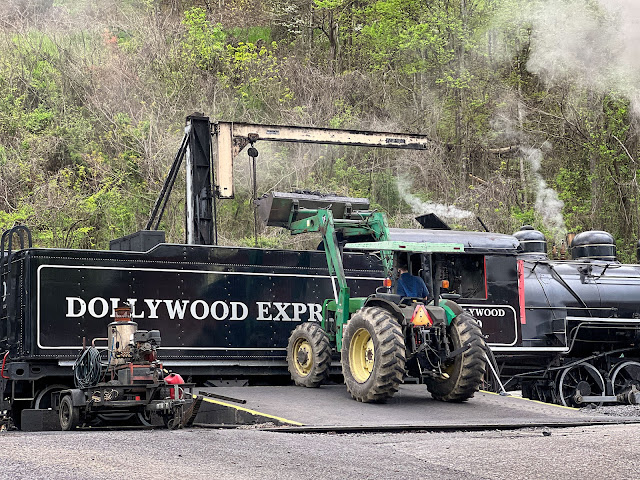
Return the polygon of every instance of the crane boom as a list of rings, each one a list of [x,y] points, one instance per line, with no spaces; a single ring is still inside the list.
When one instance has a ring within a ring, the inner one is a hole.
[[[261,140],[268,141],[325,144],[356,146],[369,146],[383,148],[393,148],[417,150],[424,150],[434,143],[425,135],[355,130],[347,130],[296,126],[268,125],[228,122],[217,122],[212,125],[212,131],[214,150],[216,157],[215,165],[216,191],[219,198],[232,198],[234,193],[233,188],[233,159],[249,144]]]

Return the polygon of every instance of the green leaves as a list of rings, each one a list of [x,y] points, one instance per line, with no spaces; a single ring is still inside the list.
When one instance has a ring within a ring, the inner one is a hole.
[[[211,24],[206,17],[206,12],[203,8],[195,7],[184,13],[183,25],[187,28],[187,32],[181,43],[184,60],[194,64],[199,68],[205,70],[212,70],[220,67],[225,61],[226,40],[227,36],[220,24]]]

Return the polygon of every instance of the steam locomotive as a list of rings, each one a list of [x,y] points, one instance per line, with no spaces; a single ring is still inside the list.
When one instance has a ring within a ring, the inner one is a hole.
[[[461,296],[457,301],[479,320],[496,359],[502,381],[507,389],[521,388],[524,397],[569,406],[580,406],[587,397],[622,401],[624,395],[638,391],[640,381],[640,265],[621,264],[616,258],[615,242],[610,234],[600,231],[589,231],[576,235],[571,244],[571,260],[557,260],[548,258],[546,241],[542,233],[527,226],[512,236],[465,232],[435,231],[397,232],[397,236],[406,240],[428,238],[430,242],[454,239],[465,243],[465,256],[451,257],[448,268],[443,269],[441,281],[449,286],[449,291]]]
[[[300,322],[320,320],[322,299],[334,297],[337,288],[327,268],[324,252],[173,244],[167,244],[159,231],[141,231],[113,245],[110,251],[31,248],[28,230],[23,226],[3,234],[0,268],[2,307],[0,314],[1,382],[2,408],[16,419],[24,408],[49,408],[52,394],[73,385],[71,368],[86,339],[99,337],[113,317],[115,308],[127,302],[140,328],[164,332],[159,357],[167,368],[199,382],[246,378],[272,379],[274,375],[286,376],[286,343],[291,330]],[[575,406],[581,397],[615,395],[635,390],[640,384],[640,266],[618,263],[613,238],[605,232],[584,232],[573,239],[571,260],[552,260],[546,254],[546,242],[541,232],[528,228],[512,235],[428,229],[391,229],[391,240],[462,243],[465,253],[450,253],[437,273],[442,293],[455,299],[479,321],[495,358],[501,381],[507,389],[521,388],[525,397]],[[366,296],[382,285],[384,274],[379,257],[368,253],[344,253],[344,266],[354,296]],[[419,261],[408,261],[414,274],[426,276]],[[19,245],[11,245],[12,239],[19,239]]]

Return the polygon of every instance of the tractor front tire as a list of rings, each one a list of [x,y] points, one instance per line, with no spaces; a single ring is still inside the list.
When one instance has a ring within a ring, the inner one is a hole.
[[[355,400],[366,403],[375,402],[383,402],[394,395],[403,380],[405,372],[406,355],[404,340],[401,328],[395,317],[385,309],[376,307],[364,307],[354,314],[344,327],[342,343],[342,369],[345,383],[350,394]]]
[[[325,332],[317,323],[306,322],[297,326],[290,335],[287,348],[287,364],[291,377],[296,385],[312,388],[318,387],[328,379],[331,360],[331,348],[329,340]]]
[[[428,390],[436,400],[450,402],[461,402],[473,397],[483,380],[486,366],[484,353],[485,345],[481,330],[476,320],[468,314],[462,313],[454,318],[448,329],[450,351],[453,351],[465,345],[469,345],[469,349],[457,356],[448,365],[444,365],[443,371],[447,378],[430,378],[425,381]]]

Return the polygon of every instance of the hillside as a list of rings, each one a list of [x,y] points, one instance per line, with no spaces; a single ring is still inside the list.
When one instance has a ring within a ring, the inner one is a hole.
[[[632,1],[578,0],[436,0],[428,2],[380,0],[5,0],[0,6],[0,230],[21,222],[33,229],[37,246],[107,248],[109,239],[142,229],[178,147],[187,115],[197,110],[220,120],[420,133],[433,139],[433,148],[424,152],[290,145],[259,145],[258,191],[304,189],[370,197],[376,207],[388,212],[393,226],[411,226],[413,215],[434,211],[452,225],[480,230],[477,215],[491,230],[508,233],[529,222],[560,243],[566,233],[599,228],[613,233],[624,260],[633,260],[640,227],[640,192],[637,179],[640,34],[634,26],[640,19],[640,7]],[[245,154],[236,164],[237,198],[220,203],[220,237],[223,244],[252,244],[249,161]],[[184,239],[184,200],[175,193],[161,226],[171,242]],[[266,246],[295,246],[295,240],[276,230],[263,231],[259,242]],[[174,192],[184,191],[181,178]]]

